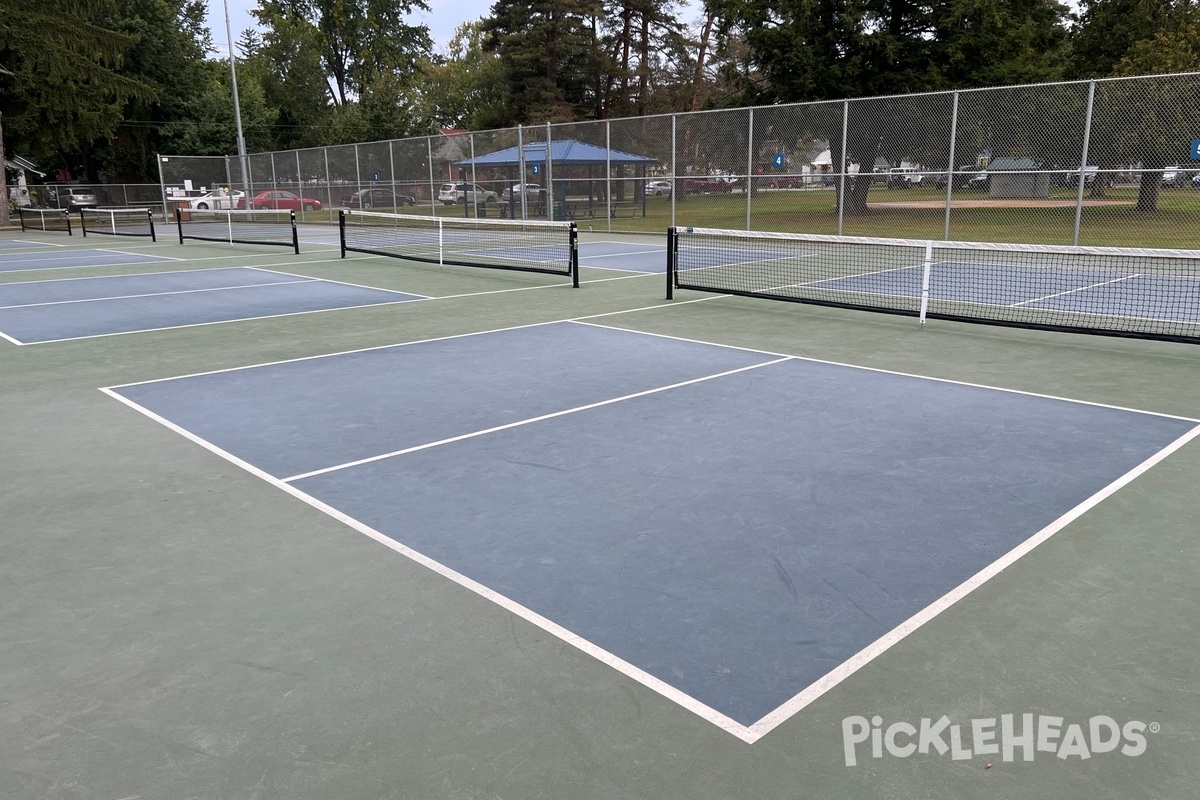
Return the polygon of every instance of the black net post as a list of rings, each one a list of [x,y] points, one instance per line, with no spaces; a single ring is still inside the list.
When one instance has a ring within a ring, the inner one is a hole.
[[[82,208],[78,211],[80,218],[80,225],[83,237],[86,238],[87,234],[86,217]]]
[[[184,242],[184,235],[182,223],[182,216],[180,208],[177,206],[175,209],[175,215],[179,237],[179,242],[182,246]]]
[[[580,284],[579,271],[578,234],[577,225],[571,222],[570,229],[570,268],[572,276],[572,284],[573,288],[579,288]]]
[[[346,214],[345,210],[339,210],[339,235],[341,258],[345,259],[347,254],[346,237]]]
[[[297,256],[300,252],[298,238],[298,234],[296,218],[296,213],[293,209],[290,213],[290,222],[292,238],[292,244],[294,252]]]
[[[675,227],[669,227],[667,231],[667,253],[666,276],[667,282],[666,299],[670,300],[673,299],[673,293],[675,282],[676,252],[678,239]]]
[[[147,209],[147,218],[150,230],[150,237],[155,244],[157,241],[156,233],[154,224],[153,213],[151,210]]]

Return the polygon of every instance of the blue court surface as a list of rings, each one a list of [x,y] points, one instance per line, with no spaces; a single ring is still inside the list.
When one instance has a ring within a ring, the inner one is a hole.
[[[581,242],[579,246],[580,266],[585,267],[636,272],[665,273],[666,265],[666,245],[606,241],[598,242]]]
[[[0,272],[122,265],[173,262],[179,259],[165,257],[128,253],[116,250],[97,249],[40,251],[29,253],[0,253]]]
[[[27,344],[283,315],[409,301],[418,296],[254,268],[215,269],[0,284],[0,335],[17,344]]]
[[[1063,518],[1195,428],[1191,420],[793,358],[565,321],[125,386],[106,391],[274,482],[350,519],[351,524],[575,645],[749,742],[874,656],[862,653],[873,642],[887,646],[966,592],[961,585],[1056,531]]]
[[[1081,269],[1060,269],[962,262],[940,262],[932,265],[930,276],[930,299],[998,306],[1051,309],[1078,313],[1192,322],[1200,322],[1200,276],[1173,276]],[[923,267],[916,266],[808,283],[802,285],[855,293],[920,298]],[[1173,306],[1164,310],[1163,298],[1173,298]]]

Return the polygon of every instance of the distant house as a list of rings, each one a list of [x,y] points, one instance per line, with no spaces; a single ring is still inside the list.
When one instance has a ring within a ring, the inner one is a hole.
[[[998,157],[991,160],[987,167],[990,196],[994,198],[1049,198],[1049,173],[1039,172],[1041,165],[1029,158]]]
[[[20,205],[31,205],[30,191],[27,182],[27,173],[31,173],[44,178],[46,173],[39,171],[35,163],[19,155],[13,154],[4,160],[4,183],[8,190],[8,196]]]

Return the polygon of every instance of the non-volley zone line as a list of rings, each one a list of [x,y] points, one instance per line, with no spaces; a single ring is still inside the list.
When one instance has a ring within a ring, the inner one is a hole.
[[[195,326],[420,300],[422,296],[253,268],[236,267],[210,270],[165,272],[24,283],[0,284],[0,330],[8,340],[18,344],[43,343]]]

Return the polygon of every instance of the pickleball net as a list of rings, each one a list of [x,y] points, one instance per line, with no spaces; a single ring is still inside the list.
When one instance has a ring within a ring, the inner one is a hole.
[[[199,210],[175,209],[180,245],[186,240],[241,244],[279,246],[290,247],[296,254],[300,253],[295,211],[285,209],[269,210],[223,210],[217,209]]]
[[[22,206],[18,208],[18,214],[22,231],[64,231],[73,236],[72,226],[70,216],[66,209],[45,209]]]
[[[668,298],[676,288],[859,309],[929,318],[1075,332],[1200,342],[1200,251],[1184,250],[931,241],[672,227],[668,234]]]
[[[92,234],[138,237],[145,237],[157,242],[152,210],[145,208],[121,208],[117,209],[85,208],[79,211],[82,232],[85,237]]]
[[[364,253],[430,263],[554,274],[572,277],[572,286],[579,286],[577,230],[575,223],[567,222],[430,217],[404,214],[342,210],[339,221],[342,256],[349,252]]]

